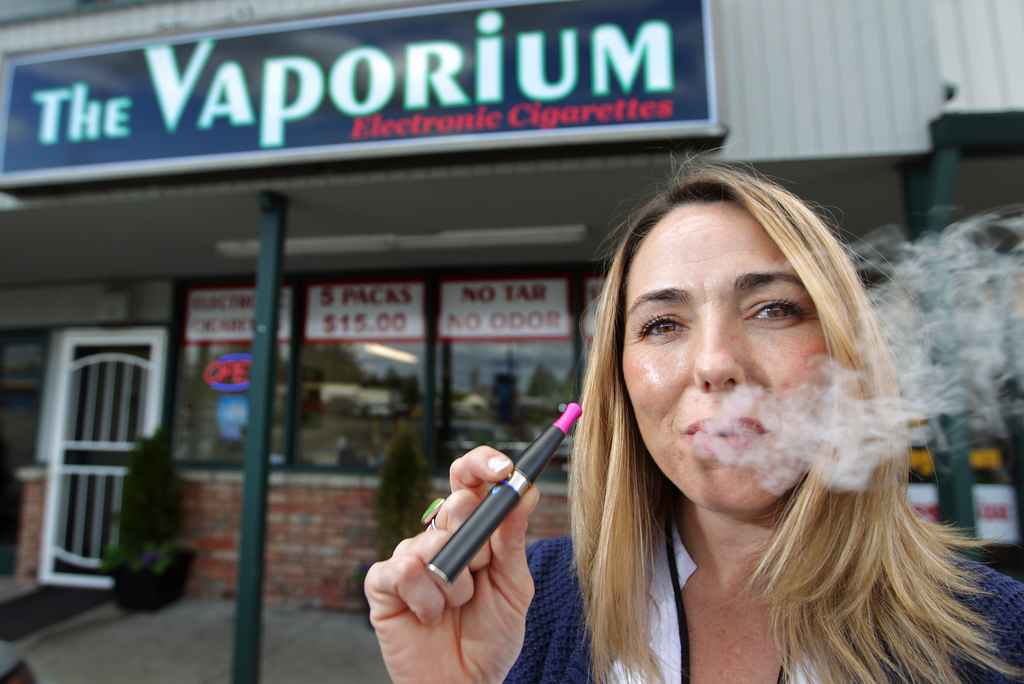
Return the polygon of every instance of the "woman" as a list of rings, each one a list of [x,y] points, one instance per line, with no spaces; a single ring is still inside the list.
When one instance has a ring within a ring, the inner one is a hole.
[[[437,528],[401,544],[391,561],[373,566],[367,580],[371,617],[394,681],[537,681],[661,681],[724,682],[943,682],[1016,681],[1024,664],[1024,588],[959,556],[964,540],[917,517],[903,496],[908,466],[891,365],[856,274],[827,226],[796,197],[769,183],[721,165],[696,164],[631,220],[608,271],[576,429],[569,492],[573,539],[549,540],[524,550],[525,521],[537,498],[532,490],[451,588],[440,587],[423,568],[486,492],[487,484],[510,474],[511,462],[493,449],[479,447],[451,466],[452,495],[436,517]]]

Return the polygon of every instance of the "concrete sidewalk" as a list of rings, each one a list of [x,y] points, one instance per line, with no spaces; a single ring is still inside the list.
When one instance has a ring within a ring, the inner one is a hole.
[[[122,611],[110,602],[69,620],[15,642],[38,677],[62,684],[231,684],[235,606],[233,602],[184,599],[153,613]],[[260,684],[390,684],[373,630],[363,614],[266,606],[264,612]]]

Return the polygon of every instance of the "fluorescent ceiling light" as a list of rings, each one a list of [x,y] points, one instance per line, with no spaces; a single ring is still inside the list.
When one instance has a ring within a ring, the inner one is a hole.
[[[392,233],[337,236],[299,237],[286,239],[284,250],[287,256],[359,253],[454,248],[553,244],[564,244],[585,241],[588,229],[582,224],[563,225],[488,229],[449,230],[427,235],[399,235]],[[259,254],[259,240],[235,240],[215,242],[215,249],[222,256],[230,258],[252,258]]]
[[[363,345],[363,350],[368,353],[408,364],[418,364],[419,360],[416,355],[377,343],[367,343]]]

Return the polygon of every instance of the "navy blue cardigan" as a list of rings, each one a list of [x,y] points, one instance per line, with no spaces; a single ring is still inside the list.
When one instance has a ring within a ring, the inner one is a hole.
[[[568,537],[539,541],[529,548],[527,554],[536,592],[527,614],[526,636],[520,656],[505,680],[507,684],[586,684],[590,681],[590,658],[589,641],[584,621],[578,581],[572,569],[572,543]],[[987,594],[973,602],[973,608],[990,619],[996,630],[994,638],[1000,653],[1005,659],[1019,667],[1024,667],[1024,585],[984,566],[971,563],[981,587]],[[978,684],[1007,684],[1012,681],[998,673],[972,671],[964,671],[963,681]]]

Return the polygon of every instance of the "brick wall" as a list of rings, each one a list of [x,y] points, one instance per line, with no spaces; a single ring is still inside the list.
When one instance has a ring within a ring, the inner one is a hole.
[[[360,610],[363,604],[360,584],[348,579],[365,564],[375,560],[376,537],[372,514],[376,480],[370,477],[273,473],[268,491],[267,520],[265,543],[264,598],[265,602],[336,609]],[[208,598],[230,598],[236,593],[239,529],[242,493],[242,475],[236,471],[185,471],[184,516],[181,543],[195,552],[186,590],[187,595]]]
[[[46,470],[42,467],[26,467],[18,470],[17,476],[21,483],[21,502],[16,555],[15,582],[20,585],[32,585],[37,581],[46,485]]]
[[[361,585],[349,578],[366,564],[377,560],[373,504],[376,492],[376,477],[273,473],[269,487],[265,551],[264,601],[268,603],[360,611],[364,602]],[[242,484],[241,472],[233,471],[185,471],[183,545],[195,552],[186,592],[190,596],[208,598],[230,598],[235,594]],[[531,519],[528,542],[567,533],[565,485],[543,483],[542,498]]]
[[[366,564],[377,560],[373,508],[378,478],[365,476],[273,472],[270,476],[265,544],[264,595],[265,603],[359,611],[364,605],[361,585],[349,578]],[[242,472],[235,470],[184,470],[182,545],[194,553],[185,594],[197,598],[233,598],[236,591],[239,533],[242,498]],[[34,467],[20,474],[23,493],[17,564],[17,582],[30,584],[37,582],[46,470]],[[541,482],[541,500],[531,518],[527,542],[567,533],[565,485]],[[437,486],[447,492],[447,483],[438,480]]]

